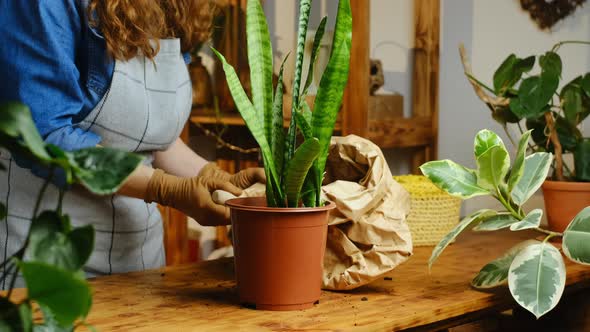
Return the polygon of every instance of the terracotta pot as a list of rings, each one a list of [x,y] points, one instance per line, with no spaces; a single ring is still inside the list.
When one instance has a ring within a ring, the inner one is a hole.
[[[583,209],[590,205],[590,183],[586,182],[574,182],[554,181],[546,180],[542,186],[545,202],[545,206],[549,228],[554,231],[563,232],[576,215]]]
[[[329,211],[336,206],[332,203],[323,207],[311,208],[267,208],[265,198],[259,197],[230,199],[225,203],[231,208],[231,216],[237,286],[240,300],[243,305],[264,310],[296,310],[312,307],[319,299],[321,291],[323,258],[325,251]]]

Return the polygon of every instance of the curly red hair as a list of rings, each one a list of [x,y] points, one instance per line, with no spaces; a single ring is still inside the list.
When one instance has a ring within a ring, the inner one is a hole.
[[[213,18],[213,4],[211,0],[91,0],[88,9],[90,20],[92,25],[99,28],[106,40],[107,50],[110,55],[119,60],[127,60],[135,56],[140,52],[152,60],[159,50],[158,40],[168,38],[180,38],[183,52],[191,51],[196,47],[209,39],[210,31]],[[155,46],[150,40],[156,41]]]

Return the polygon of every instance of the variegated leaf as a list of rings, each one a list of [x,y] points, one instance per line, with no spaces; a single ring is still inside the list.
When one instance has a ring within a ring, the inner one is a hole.
[[[525,157],[523,174],[520,180],[514,187],[511,193],[511,196],[514,202],[520,206],[524,204],[538,189],[542,184],[546,178],[550,168],[553,158],[552,154],[544,152],[537,152]]]
[[[566,274],[564,261],[559,251],[554,246],[547,242],[530,245],[522,249],[516,256],[510,266],[508,280],[510,292],[519,305],[532,313],[538,318],[545,314],[556,306],[560,299],[565,286]]]
[[[590,261],[590,207],[587,207],[578,214],[568,226],[564,233],[562,247],[565,255],[571,260],[577,263],[588,265]]]
[[[535,209],[527,214],[527,216],[520,221],[511,225],[510,228],[511,231],[518,231],[522,230],[535,228],[539,227],[543,213],[543,209]]]
[[[477,196],[488,195],[491,193],[477,185],[477,178],[474,171],[466,168],[450,160],[439,160],[426,163],[419,167],[423,174],[427,177],[438,187],[453,196],[465,199]]]
[[[288,162],[287,169],[287,176],[285,180],[285,190],[287,195],[288,207],[299,207],[299,203],[302,187],[309,170],[316,159],[320,151],[320,146],[319,141],[315,138],[311,137],[303,142],[296,151],[292,159]]]
[[[505,214],[500,214],[483,219],[481,221],[478,225],[473,228],[473,231],[494,231],[510,227],[514,223],[519,221],[509,213],[503,213]]]
[[[504,182],[505,177],[508,173],[510,165],[510,158],[508,153],[504,146],[496,145],[491,147],[481,154],[477,159],[477,184],[481,187],[495,192]]]
[[[486,289],[495,287],[506,284],[508,279],[509,271],[510,266],[515,257],[520,251],[521,249],[530,245],[539,243],[539,241],[533,240],[528,240],[518,244],[507,251],[504,255],[485,265],[471,282],[472,286],[479,289]]]
[[[458,224],[447,234],[443,238],[434,248],[428,263],[429,269],[430,269],[432,265],[440,255],[445,248],[463,231],[468,227],[473,224],[480,221],[483,217],[484,218],[498,214],[494,210],[484,209],[475,212],[466,217]]]
[[[505,148],[504,144],[500,137],[495,133],[487,129],[484,129],[477,133],[474,142],[474,153],[476,159],[486,151],[494,146],[500,146]]]
[[[510,172],[508,183],[508,191],[511,192],[515,185],[519,182],[522,177],[524,170],[524,163],[529,140],[532,132],[532,130],[529,130],[522,135],[520,139],[515,161]]]

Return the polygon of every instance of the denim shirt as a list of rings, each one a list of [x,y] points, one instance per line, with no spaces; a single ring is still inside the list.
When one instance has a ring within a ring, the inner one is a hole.
[[[110,85],[113,75],[115,61],[107,54],[105,40],[98,31],[88,25],[86,10],[89,0],[0,0],[0,83],[0,102],[9,101],[19,101],[29,106],[35,123],[41,135],[47,143],[51,143],[69,151],[97,145],[102,140],[97,134],[77,128],[75,125],[91,112],[105,94]],[[184,61],[190,61],[186,53]]]

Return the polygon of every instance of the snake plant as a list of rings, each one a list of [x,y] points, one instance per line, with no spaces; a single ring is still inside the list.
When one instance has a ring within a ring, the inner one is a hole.
[[[321,78],[314,104],[311,108],[305,100],[311,80],[320,45],[326,26],[326,18],[323,18],[314,37],[306,79],[302,86],[303,60],[312,0],[301,0],[293,87],[290,125],[286,134],[283,127],[283,71],[286,57],[281,66],[278,83],[273,91],[273,57],[269,31],[260,0],[248,0],[246,18],[248,59],[251,73],[252,101],[248,98],[234,69],[217,50],[212,49],[222,63],[230,91],[237,107],[245,122],[261,149],[265,172],[267,176],[266,193],[268,206],[277,207],[322,206],[321,189],[330,141],[348,78],[351,46],[352,20],[350,0],[343,0],[339,2],[331,53],[327,66]],[[304,139],[301,144],[297,144],[297,130],[301,133]]]

